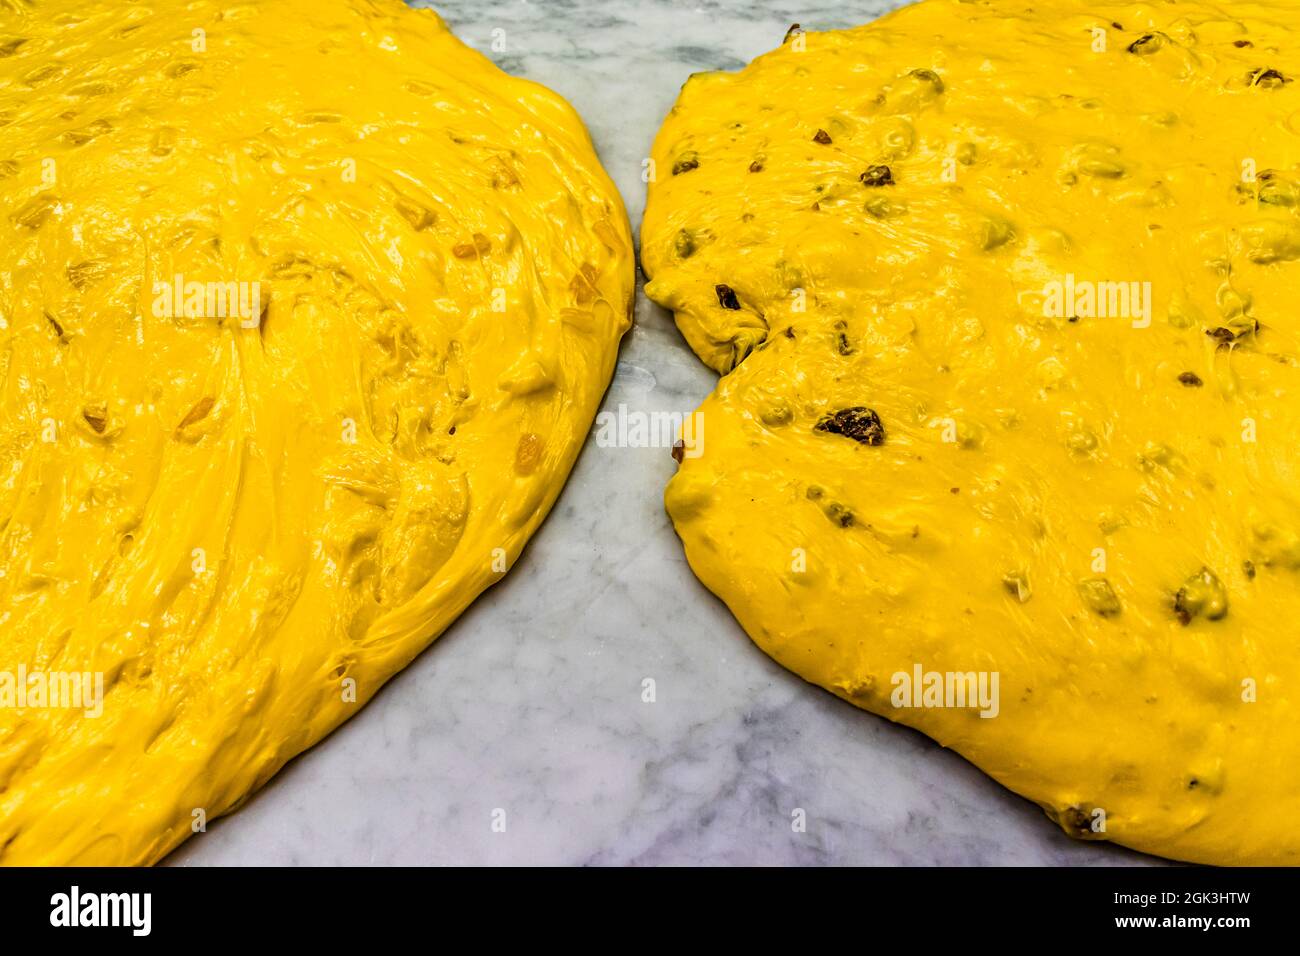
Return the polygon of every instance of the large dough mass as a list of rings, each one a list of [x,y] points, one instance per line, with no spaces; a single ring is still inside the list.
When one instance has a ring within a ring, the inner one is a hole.
[[[695,573],[729,605],[752,638],[780,663],[856,705],[918,728],[1043,807],[1070,832],[1185,860],[1221,863],[1298,863],[1300,675],[1300,311],[1300,10],[1292,3],[1110,3],[926,0],[857,30],[800,34],[738,73],[692,76],[658,136],[642,247],[648,295],[672,309],[689,344],[723,377],[705,405],[700,457],[687,456],[667,491],[667,505]],[[946,691],[975,686],[951,674],[999,680],[997,708],[974,708]],[[943,678],[943,696],[919,696],[916,676]]]
[[[127,4],[98,0],[0,3],[0,670],[11,676],[9,705],[0,709],[0,863],[130,864],[155,861],[209,819],[234,808],[289,760],[345,720],[504,572],[549,510],[583,442],[628,325],[634,274],[627,218],[576,114],[554,93],[502,73],[453,37],[436,14],[389,0],[284,0]],[[103,675],[102,715],[49,706],[14,706],[12,675],[82,674]]]

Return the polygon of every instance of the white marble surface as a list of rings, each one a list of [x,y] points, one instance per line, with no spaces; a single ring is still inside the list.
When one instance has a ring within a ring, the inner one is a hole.
[[[778,667],[752,645],[727,611],[691,575],[662,506],[662,488],[675,466],[665,449],[601,448],[590,441],[555,509],[515,569],[350,722],[284,770],[240,812],[212,825],[170,858],[172,864],[934,864],[1138,863],[1144,858],[1117,848],[1071,842],[1038,810],[920,735],[854,709]],[[637,229],[645,197],[639,170],[654,133],[689,72],[736,67],[778,44],[792,21],[814,30],[862,23],[893,5],[889,0],[826,2],[623,0],[448,0],[435,4],[457,32],[509,72],[540,81],[566,96],[584,117]],[[669,314],[641,298],[605,407],[688,412],[709,392],[714,379],[679,338]],[[656,681],[657,701],[642,702],[643,679]],[[794,809],[807,812],[806,833],[792,831]],[[506,51],[489,52],[497,28],[505,30]],[[493,811],[505,810],[505,832],[493,832]]]

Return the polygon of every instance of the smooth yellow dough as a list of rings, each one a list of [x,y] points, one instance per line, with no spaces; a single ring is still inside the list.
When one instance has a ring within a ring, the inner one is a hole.
[[[648,295],[670,308],[695,352],[724,376],[705,403],[702,454],[685,458],[665,497],[692,568],[775,660],[856,705],[919,729],[1046,809],[1068,832],[1185,860],[1227,864],[1300,862],[1300,367],[1300,7],[1290,3],[1103,3],[927,0],[852,31],[799,34],[737,73],[692,76],[658,136],[642,244]],[[998,675],[998,715],[895,696],[919,665],[923,674]]]
[[[205,821],[234,808],[284,764],[350,716],[506,569],[549,510],[584,440],[628,326],[634,278],[627,217],[577,115],[553,92],[503,73],[455,39],[436,14],[389,0],[283,0],[126,4],[101,0],[0,3],[0,672],[103,674],[102,716],[51,706],[0,707],[0,863],[132,864],[156,861]],[[250,320],[205,295],[168,314],[166,285],[260,284],[261,313]]]

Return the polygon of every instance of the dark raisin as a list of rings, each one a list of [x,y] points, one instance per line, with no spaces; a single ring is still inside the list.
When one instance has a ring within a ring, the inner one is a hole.
[[[674,442],[671,451],[671,456],[679,464],[683,462],[684,458],[684,451],[685,447],[684,440],[679,439]]]
[[[846,356],[852,355],[854,351],[845,333],[839,332],[837,340],[837,348],[839,355]]]
[[[788,30],[783,40],[783,44],[789,42],[794,37],[803,32],[800,23],[794,23]]]
[[[1253,580],[1256,576],[1256,568],[1253,562],[1249,560],[1243,561],[1243,571],[1248,579]]]
[[[1234,46],[1238,48],[1244,48],[1253,47],[1253,42],[1247,39],[1242,39],[1234,41]]]
[[[1123,31],[1124,27],[1116,21],[1112,21],[1111,26],[1115,29],[1119,31]]]
[[[699,168],[699,161],[698,154],[694,152],[688,152],[683,154],[675,161],[671,171],[673,176],[679,175],[685,172]]]
[[[47,311],[44,315],[48,323],[52,328],[59,339],[63,340],[65,336],[65,332],[63,328],[56,318]]]
[[[715,290],[719,303],[723,308],[730,310],[740,310],[741,307],[735,292],[732,288],[724,284],[716,284]]]
[[[860,176],[860,180],[868,187],[878,187],[895,184],[890,167],[886,165],[872,165]]]
[[[1188,371],[1180,374],[1178,378],[1179,382],[1185,386],[1192,387],[1201,387],[1203,383],[1202,379],[1196,373]]]
[[[851,527],[854,523],[855,519],[852,511],[843,505],[837,502],[829,502],[823,509],[829,520],[843,528]]]
[[[877,413],[869,408],[859,406],[839,410],[823,416],[814,427],[815,431],[844,436],[864,445],[877,446],[884,444],[885,436],[883,425]]]
[[[1246,316],[1241,319],[1234,321],[1229,327],[1218,327],[1206,330],[1206,334],[1217,341],[1219,350],[1228,348],[1237,342],[1259,332],[1260,324],[1256,318]]]
[[[1083,809],[1077,806],[1071,806],[1066,809],[1060,819],[1069,833],[1080,838],[1088,837],[1093,835],[1090,815]]]
[[[824,130],[818,129],[813,138],[815,142],[824,145],[828,145],[832,143],[832,140],[829,134]]]
[[[1127,52],[1139,55],[1148,55],[1156,52],[1162,47],[1164,38],[1162,34],[1146,34],[1133,41],[1127,48]]]
[[[784,335],[789,339],[794,339],[795,335],[793,327],[787,327],[784,331]]]
[[[763,171],[764,167],[760,161],[756,160],[749,165],[749,172],[754,173]]]
[[[1252,71],[1250,79],[1253,86],[1269,89],[1278,88],[1291,81],[1277,70],[1269,68]]]

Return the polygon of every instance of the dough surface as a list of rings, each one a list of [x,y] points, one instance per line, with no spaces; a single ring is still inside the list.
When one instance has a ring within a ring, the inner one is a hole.
[[[127,4],[99,0],[0,3],[0,674],[12,675],[0,714],[0,862],[11,864],[132,864],[156,861],[205,821],[236,807],[285,763],[348,718],[507,569],[550,508],[584,441],[629,324],[634,275],[627,217],[576,113],[550,90],[506,75],[454,38],[437,15],[390,0],[284,0]],[[14,704],[13,675],[102,674],[102,711]]]
[[[703,441],[670,481],[665,500],[695,574],[727,603],[754,641],[783,665],[853,704],[919,729],[1046,810],[1067,832],[1184,860],[1226,864],[1299,863],[1300,581],[1300,315],[1294,303],[1300,276],[1300,12],[1293,3],[1109,3],[925,0],[856,30],[792,35],[740,72],[693,75],[658,135],[642,245],[648,295],[672,310],[689,345],[723,377],[703,406]],[[995,708],[973,707],[953,692],[976,684],[998,682]]]

